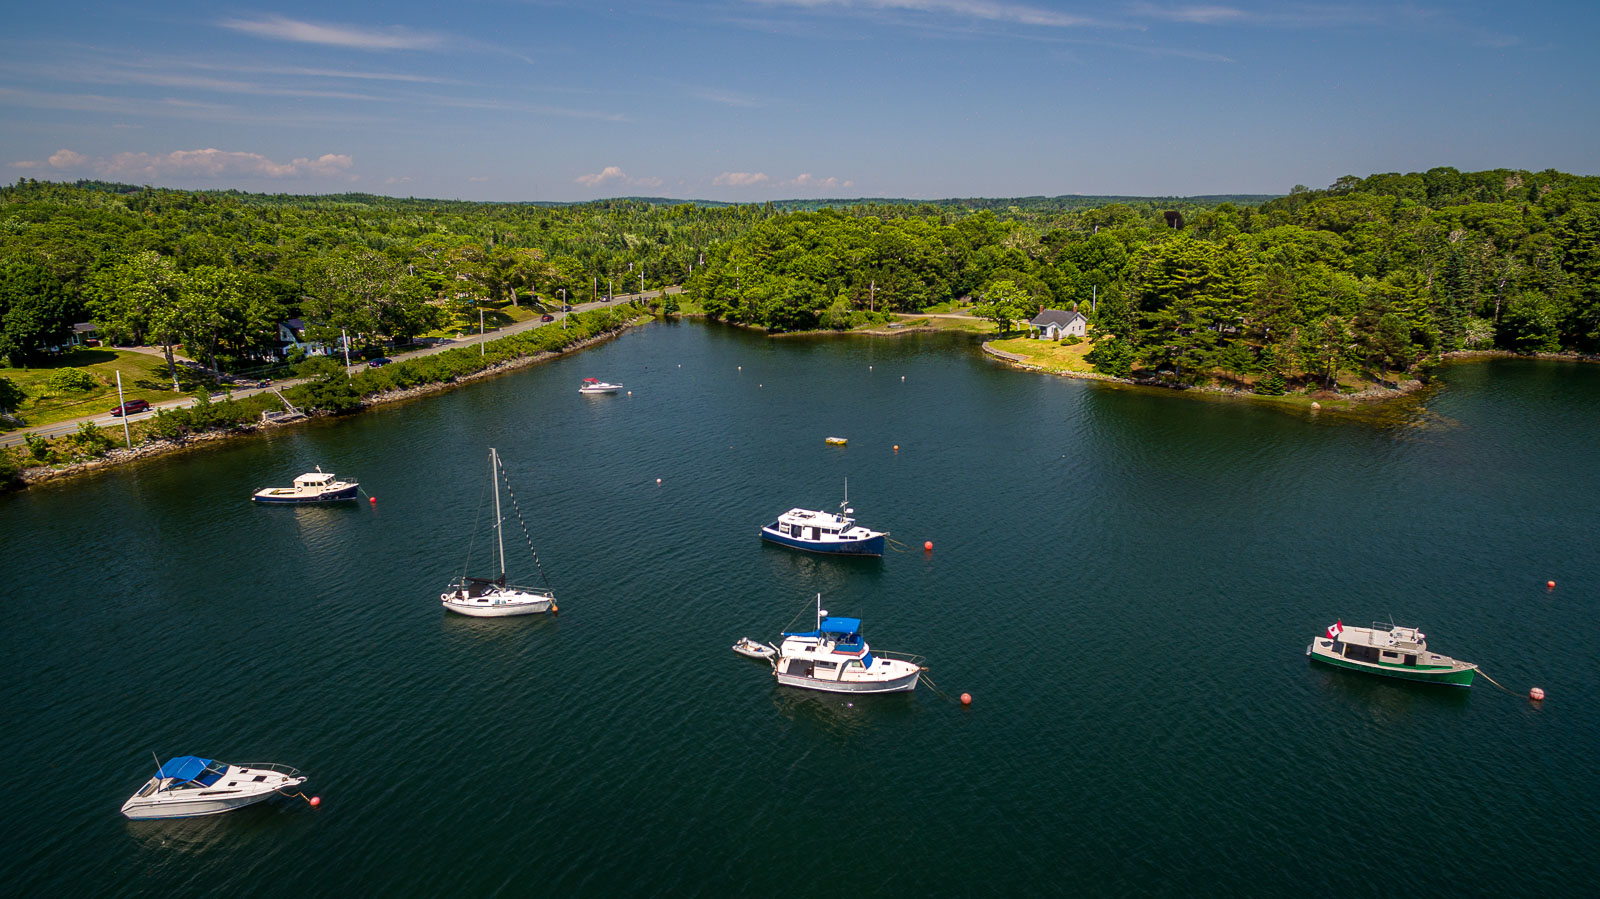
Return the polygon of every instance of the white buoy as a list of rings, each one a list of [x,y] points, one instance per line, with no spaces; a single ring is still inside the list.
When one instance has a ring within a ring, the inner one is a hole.
[[[659,486],[662,483],[662,479],[657,477],[656,482]]]

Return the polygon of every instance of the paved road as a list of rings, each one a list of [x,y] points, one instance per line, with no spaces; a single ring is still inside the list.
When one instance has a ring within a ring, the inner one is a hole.
[[[445,341],[426,348],[395,354],[392,358],[399,359],[430,355],[451,349],[469,346],[544,326],[559,326],[566,313],[554,312],[555,321],[543,322],[537,317],[479,335],[475,334]],[[119,428],[123,419],[108,414],[81,417],[61,422],[18,430],[0,436],[0,447],[24,444],[26,434],[37,434],[50,438],[75,433],[82,422],[87,421],[104,428]],[[576,312],[660,296],[661,290],[642,293],[617,295],[611,300],[577,304],[572,307]],[[154,417],[157,410],[183,408],[196,404],[194,397],[184,397],[152,405],[149,411],[127,416],[129,423]],[[273,383],[271,388],[235,389],[232,396],[241,398],[294,386],[299,380],[286,380]],[[680,293],[682,288],[670,287],[665,290],[670,294]]]

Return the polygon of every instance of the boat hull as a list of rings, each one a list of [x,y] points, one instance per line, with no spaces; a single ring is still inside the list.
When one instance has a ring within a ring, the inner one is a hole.
[[[180,799],[143,798],[136,796],[126,802],[121,811],[130,820],[150,820],[198,817],[220,814],[244,808],[269,799],[281,790],[300,785],[306,780],[303,776],[273,788],[246,794],[184,797]]]
[[[878,681],[844,681],[826,680],[800,675],[774,673],[779,685],[833,693],[868,694],[914,691],[920,678],[920,671],[914,670],[900,677]]]
[[[357,484],[352,484],[344,488],[315,495],[269,495],[265,491],[252,495],[253,502],[265,504],[310,504],[356,500],[359,488]]]
[[[1414,682],[1464,687],[1470,687],[1477,670],[1475,665],[1469,665],[1433,668],[1423,668],[1356,661],[1322,652],[1315,642],[1308,649],[1308,654],[1312,660],[1336,668]]]
[[[800,539],[779,533],[768,528],[762,528],[761,535],[763,540],[787,547],[820,554],[847,556],[881,557],[884,552],[886,537],[882,534],[862,540],[836,541],[813,541]]]
[[[550,611],[555,605],[553,597],[537,597],[525,599],[479,601],[475,599],[457,599],[451,594],[443,594],[440,600],[445,610],[465,616],[484,618],[507,617],[544,613]]]

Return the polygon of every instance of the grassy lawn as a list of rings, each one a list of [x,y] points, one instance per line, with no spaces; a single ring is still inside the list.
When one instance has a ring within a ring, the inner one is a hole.
[[[0,374],[17,384],[28,395],[17,412],[28,426],[48,424],[90,414],[103,414],[116,405],[116,372],[122,372],[125,399],[145,399],[153,403],[178,397],[172,390],[164,359],[158,356],[114,348],[79,348],[34,367],[26,368],[0,367]],[[47,386],[52,374],[66,368],[77,368],[92,374],[98,383],[95,388],[81,392],[53,392]],[[186,369],[179,367],[180,379],[187,375]]]
[[[1094,372],[1093,366],[1084,360],[1084,355],[1094,346],[1090,340],[1083,340],[1075,345],[1062,345],[1056,341],[1031,339],[1026,337],[991,341],[990,345],[996,349],[1023,356],[1028,363],[1052,371],[1079,372]]]
[[[500,303],[484,303],[479,306],[483,311],[483,327],[490,331],[543,315],[543,311],[528,305],[526,301],[515,307],[508,300]],[[479,317],[476,309],[469,313],[458,313],[445,327],[424,333],[421,337],[440,338],[476,334],[479,328]],[[560,308],[558,302],[554,308]]]

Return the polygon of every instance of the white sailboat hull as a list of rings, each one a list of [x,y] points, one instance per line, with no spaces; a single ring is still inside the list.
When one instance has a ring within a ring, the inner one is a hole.
[[[441,603],[446,610],[471,617],[490,618],[545,613],[554,608],[554,599],[552,595],[519,593],[463,598],[453,593],[441,594]]]

